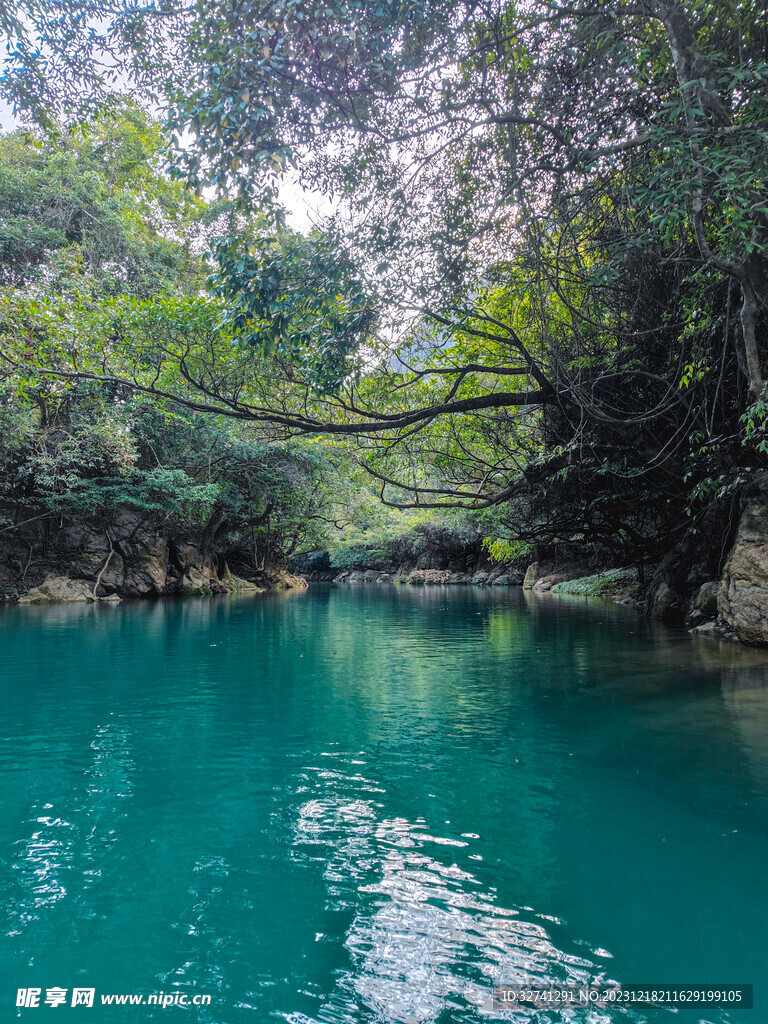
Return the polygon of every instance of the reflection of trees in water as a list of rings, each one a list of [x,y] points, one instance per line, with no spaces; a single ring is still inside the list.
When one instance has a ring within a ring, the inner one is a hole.
[[[435,1022],[449,1012],[451,1021],[473,1020],[487,1000],[492,984],[605,983],[608,977],[596,958],[609,954],[581,946],[570,951],[557,948],[543,921],[551,920],[531,910],[499,906],[495,891],[485,889],[476,875],[454,863],[459,849],[465,850],[477,836],[454,838],[431,834],[425,819],[386,818],[377,783],[354,769],[345,755],[339,755],[332,766],[302,773],[302,787],[309,791],[295,822],[294,843],[297,854],[322,863],[329,901],[335,909],[353,913],[344,942],[350,956],[350,969],[339,973],[337,983],[318,1015],[322,1023],[345,1024],[370,1020],[385,1022]],[[311,1018],[296,1013],[287,1017],[291,1024],[316,1024]],[[522,1022],[535,1019],[535,1013],[523,1013],[514,1018]],[[553,1015],[551,1021],[571,1018]],[[621,1019],[640,1020],[628,1014]]]
[[[730,721],[753,774],[764,786],[768,780],[768,657],[764,663],[722,671],[721,682],[723,704],[729,714]]]

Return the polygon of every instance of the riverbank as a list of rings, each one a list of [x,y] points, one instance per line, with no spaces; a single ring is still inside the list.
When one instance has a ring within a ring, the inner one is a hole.
[[[179,528],[127,510],[104,523],[66,523],[54,530],[49,521],[25,523],[0,541],[0,602],[26,604],[78,603],[186,595],[205,595],[252,592],[307,586],[305,580],[277,565],[255,566],[239,536],[229,533],[213,520],[201,529]]]
[[[722,581],[714,580],[703,583],[692,596],[682,618],[671,613],[666,591],[657,586],[655,593],[643,582],[637,567],[613,568],[594,573],[573,565],[547,565],[539,562],[530,564],[525,573],[505,567],[468,573],[434,569],[411,570],[400,567],[387,571],[365,569],[308,574],[308,582],[329,582],[339,584],[396,584],[412,586],[493,586],[520,587],[527,591],[565,597],[595,597],[634,607],[647,618],[673,625],[687,627],[690,633],[761,646],[768,646],[768,631],[756,633],[755,625],[768,617],[768,606],[762,611],[758,608],[748,621],[752,628],[741,636],[733,623],[747,622],[747,609],[725,589],[724,614],[720,613],[719,598]],[[749,590],[751,606],[755,604],[755,587]],[[734,613],[734,619],[724,617]]]
[[[5,597],[10,601],[22,605],[60,604],[96,602],[119,603],[126,598],[140,600],[149,597],[195,595],[201,597],[217,594],[233,594],[260,593],[264,591],[307,587],[307,581],[278,568],[253,571],[251,578],[229,574],[224,579],[207,577],[189,578],[191,582],[167,586],[155,594],[137,594],[113,592],[102,596],[99,588],[89,580],[80,579],[57,575],[49,575],[37,586],[15,597]]]
[[[768,646],[768,504],[762,495],[745,500],[730,538],[718,538],[720,544],[691,530],[655,564],[612,566],[604,555],[603,568],[577,558],[564,559],[556,553],[523,566],[520,559],[504,565],[478,560],[468,566],[467,559],[450,562],[429,551],[416,563],[361,565],[333,569],[329,565],[305,573],[308,580],[342,583],[392,583],[419,586],[439,585],[518,586],[535,592],[602,597],[634,605],[648,618],[689,629],[692,633],[759,646]]]
[[[523,580],[523,572],[519,569],[507,566],[481,566],[471,571],[464,571],[453,568],[416,568],[408,563],[392,566],[381,569],[355,568],[301,573],[310,582],[326,582],[355,584],[362,583],[391,583],[418,586],[435,585],[520,586]]]
[[[344,552],[345,564],[334,566],[329,551],[314,551],[293,562],[289,567],[257,565],[242,536],[227,529],[214,515],[204,529],[180,528],[126,510],[105,523],[71,523],[52,530],[50,521],[22,523],[0,540],[0,601],[35,604],[107,601],[165,596],[240,593],[306,586],[307,581],[343,584],[389,583],[422,586],[520,587],[537,592],[601,597],[633,604],[650,619],[684,627],[699,634],[768,647],[768,491],[758,491],[743,501],[729,531],[705,536],[690,528],[674,546],[660,542],[658,559],[623,566],[609,550],[558,544],[535,560],[525,554],[507,562],[492,561],[476,533],[464,539],[455,531],[432,529],[416,552],[413,544],[400,544],[409,557],[397,557],[397,544],[391,552],[362,548]]]

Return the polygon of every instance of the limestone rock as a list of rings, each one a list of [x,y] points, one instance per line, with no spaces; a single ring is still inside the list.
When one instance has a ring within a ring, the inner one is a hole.
[[[200,594],[210,587],[210,579],[201,568],[190,566],[181,581],[181,589],[184,594]]]
[[[665,579],[662,579],[652,591],[649,610],[652,618],[664,622],[672,622],[679,619],[679,596]]]
[[[124,563],[124,592],[132,596],[146,596],[162,593],[165,588],[168,568],[168,548],[163,544],[153,544],[146,547],[138,543],[124,542],[121,546]]]
[[[261,593],[263,588],[259,587],[256,583],[231,574],[226,583],[226,588],[228,592],[233,594],[252,593]]]
[[[691,634],[709,637],[714,639],[734,641],[738,640],[737,635],[720,619],[708,621],[687,630]]]
[[[304,586],[306,582],[272,566],[260,571],[239,562],[242,537],[226,531],[216,538],[215,531],[187,526],[183,533],[177,533],[173,523],[130,509],[122,509],[107,517],[96,516],[90,521],[65,522],[44,534],[40,524],[36,522],[12,541],[0,539],[0,561],[10,565],[10,569],[0,581],[0,601],[21,598],[23,604],[90,601],[97,581],[96,599],[150,597],[183,593],[203,595],[254,590]],[[34,554],[26,584],[21,585],[10,576],[21,577],[28,551]],[[234,582],[228,559],[241,579]]]
[[[558,583],[567,581],[571,577],[566,573],[553,573],[536,580],[531,587],[527,588],[537,592],[550,592]]]
[[[122,590],[125,578],[123,558],[115,551],[112,555],[100,579],[98,593],[99,598],[112,594],[116,594]],[[95,575],[98,578],[101,568],[100,566]]]
[[[185,572],[190,566],[201,567],[206,560],[205,556],[199,547],[190,543],[174,543],[171,549],[171,559],[173,563],[180,571]]]
[[[428,569],[416,569],[408,575],[407,582],[411,585],[439,585],[447,583],[451,574],[448,570]]]
[[[722,631],[722,627],[718,627],[717,621],[713,620],[697,626],[689,630],[690,633],[699,635],[712,636],[719,636]]]
[[[270,586],[276,589],[304,589],[308,587],[307,580],[301,576],[292,574],[285,570],[277,570],[269,575]]]
[[[82,603],[93,601],[91,586],[83,580],[75,580],[65,577],[51,576],[37,587],[20,596],[19,604],[77,603]]]
[[[533,589],[535,584],[540,577],[540,567],[538,562],[533,562],[528,568],[525,574],[522,585],[524,589],[528,590]]]
[[[199,562],[186,565],[180,589],[184,592],[194,592],[203,591],[218,592],[225,588],[223,582],[219,579],[215,562],[209,557],[203,557]]]
[[[768,644],[768,507],[761,501],[755,500],[748,503],[743,511],[734,545],[729,555],[718,590],[717,605],[720,616],[735,632],[742,642],[757,644]]]

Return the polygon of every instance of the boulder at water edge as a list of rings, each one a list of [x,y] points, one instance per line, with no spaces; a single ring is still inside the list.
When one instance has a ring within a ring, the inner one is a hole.
[[[745,506],[734,545],[729,555],[718,591],[717,604],[719,614],[743,642],[757,644],[768,644],[768,508],[762,501],[754,500]]]
[[[77,603],[82,603],[94,600],[91,586],[87,582],[59,576],[51,576],[40,585],[19,597],[19,604]]]

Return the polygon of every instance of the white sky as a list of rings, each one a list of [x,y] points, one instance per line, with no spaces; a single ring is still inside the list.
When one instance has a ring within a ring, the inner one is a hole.
[[[6,133],[12,131],[20,126],[20,121],[14,116],[10,105],[0,97],[0,133]]]
[[[310,230],[332,211],[332,207],[324,196],[318,192],[310,192],[304,189],[294,180],[286,179],[279,189],[280,200],[287,212],[288,225],[297,232],[306,233]]]

